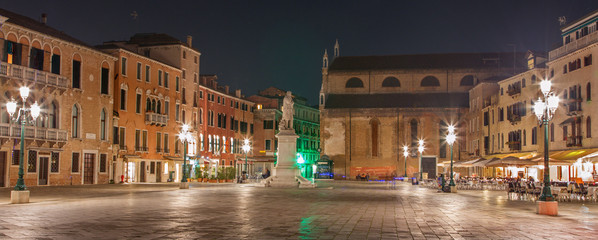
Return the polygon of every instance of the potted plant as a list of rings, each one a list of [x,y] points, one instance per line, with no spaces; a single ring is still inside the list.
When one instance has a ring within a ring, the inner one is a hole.
[[[226,176],[227,182],[233,182],[235,175],[235,168],[233,167],[227,167],[225,173],[226,171]]]

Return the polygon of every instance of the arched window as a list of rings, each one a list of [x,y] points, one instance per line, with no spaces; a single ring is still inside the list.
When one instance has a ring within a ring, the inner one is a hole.
[[[588,82],[586,88],[586,95],[587,101],[591,101],[591,83]]]
[[[100,119],[101,123],[100,124],[100,139],[102,140],[106,140],[106,113],[104,109],[102,109]]]
[[[320,105],[323,105],[324,103],[324,97],[322,94],[320,97]]]
[[[474,84],[474,77],[471,75],[467,75],[463,77],[460,82],[460,86],[473,86]]]
[[[439,157],[442,158],[446,158],[447,156],[447,147],[446,136],[448,128],[448,124],[444,121],[441,121],[439,125],[438,131],[439,137],[438,136],[439,142]]]
[[[589,117],[587,117],[586,122],[586,136],[587,138],[591,138],[591,118]]]
[[[377,119],[373,119],[370,121],[371,133],[371,153],[372,157],[376,157],[378,156],[379,142],[379,126],[380,124],[378,120]]]
[[[521,84],[523,89],[524,88],[526,87],[526,80],[527,79],[523,78]]]
[[[57,106],[55,102],[52,102],[49,109],[49,120],[48,118],[49,124],[49,128],[58,128],[58,124],[57,126],[58,120],[58,110]]]
[[[346,83],[346,88],[362,88],[364,87],[363,82],[362,80],[356,77],[352,77],[354,78],[350,78]]]
[[[156,112],[157,114],[161,114],[161,102],[159,99],[157,102]]]
[[[413,150],[416,146],[417,148],[418,140],[418,123],[416,119],[412,119],[410,122],[410,126],[411,134],[410,133],[411,139],[411,147]]]
[[[397,78],[393,77],[388,77],[383,80],[382,87],[400,87],[400,82]]]
[[[553,142],[554,142],[554,123],[551,123],[550,128],[550,141]]]
[[[152,111],[151,110],[151,102],[149,98],[146,98],[146,112]]]
[[[526,131],[524,128],[523,133],[523,146],[526,146]]]
[[[152,99],[151,110],[154,112],[156,112],[156,103],[155,99]]]
[[[72,134],[72,138],[79,138],[79,114],[80,116],[78,106],[74,105],[73,104],[72,111],[72,120],[71,124],[72,126],[71,130]]]
[[[532,75],[531,78],[531,84],[535,84],[537,79],[536,80],[536,75]]]
[[[422,79],[421,84],[422,87],[433,87],[440,86],[439,80],[436,77],[432,76],[426,76],[426,77]]]

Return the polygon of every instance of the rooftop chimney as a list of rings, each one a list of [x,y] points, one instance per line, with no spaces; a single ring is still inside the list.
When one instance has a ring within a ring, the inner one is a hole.
[[[239,98],[243,97],[241,95],[241,89],[237,89],[235,92],[235,96],[238,98]]]
[[[227,94],[229,94],[229,86],[227,85],[224,86],[225,92]]]
[[[188,47],[190,47],[191,49],[192,45],[192,36],[188,35],[187,38],[187,43]]]
[[[46,13],[42,13],[41,18],[41,22],[42,24],[46,24],[47,22],[47,15]]]

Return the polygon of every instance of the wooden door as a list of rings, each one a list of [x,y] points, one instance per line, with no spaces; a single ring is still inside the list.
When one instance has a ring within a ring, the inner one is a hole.
[[[435,179],[436,177],[436,170],[437,166],[436,159],[435,157],[422,157],[422,170],[424,173],[428,173],[428,179]]]
[[[85,153],[84,158],[84,184],[94,184],[94,173],[95,165],[94,167],[95,158],[95,154],[89,153]]]
[[[5,187],[5,177],[6,167],[7,159],[6,161],[7,154],[8,153],[4,151],[0,151],[0,187]]]
[[[145,174],[146,172],[145,161],[141,161],[140,166],[140,182],[145,182]]]
[[[156,182],[161,182],[162,171],[161,166],[161,162],[157,162],[156,165],[156,173],[155,171],[156,177]]]
[[[39,158],[39,166],[38,181],[38,185],[48,185],[48,169],[49,157],[45,156]]]

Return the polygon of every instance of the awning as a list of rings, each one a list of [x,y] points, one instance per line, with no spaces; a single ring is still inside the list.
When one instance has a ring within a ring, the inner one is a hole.
[[[477,161],[487,160],[484,158],[474,158],[476,159],[466,161],[462,161],[454,163],[454,166],[457,167],[472,167],[474,163],[479,162]]]
[[[122,156],[122,158],[135,159],[140,159],[141,157],[141,156],[133,154],[126,154]]]
[[[592,157],[592,155],[598,154],[598,148],[591,148],[589,149],[578,149],[559,151],[552,151],[550,152],[549,157],[550,161],[555,160],[555,161],[566,162],[570,162],[571,164],[578,160],[578,159],[586,157]],[[533,159],[535,161],[543,161],[543,156],[544,155],[540,154]]]
[[[183,162],[183,158],[181,157],[175,157],[167,156],[163,156],[164,159],[169,160],[178,161]]]
[[[531,159],[537,155],[539,154],[536,152],[518,152],[516,153],[506,153],[490,155],[485,156],[484,158],[492,160],[493,159],[503,159],[509,157],[521,159]]]
[[[493,161],[488,162],[486,165],[488,167],[498,167],[517,166],[526,166],[537,165],[537,162],[525,159],[521,159],[517,157],[510,156],[502,159],[497,159]]]
[[[565,120],[558,125],[563,125],[571,123],[575,121],[578,116],[577,117],[573,116],[574,117],[570,117]]]

